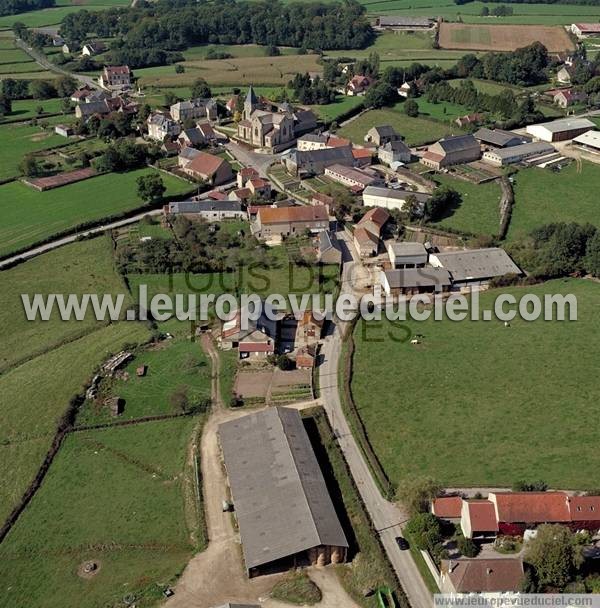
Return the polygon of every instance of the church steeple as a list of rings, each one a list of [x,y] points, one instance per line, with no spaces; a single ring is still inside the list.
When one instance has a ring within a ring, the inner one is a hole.
[[[253,111],[257,108],[258,104],[258,99],[253,89],[252,85],[250,85],[244,104],[244,119],[249,119]]]

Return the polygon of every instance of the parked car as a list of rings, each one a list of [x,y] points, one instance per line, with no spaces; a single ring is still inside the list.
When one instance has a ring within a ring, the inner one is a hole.
[[[396,542],[400,550],[404,551],[409,549],[409,544],[407,540],[405,538],[401,537],[396,537]]]

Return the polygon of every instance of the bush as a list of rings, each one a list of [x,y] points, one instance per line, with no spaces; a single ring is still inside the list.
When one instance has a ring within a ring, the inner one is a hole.
[[[322,598],[321,590],[303,571],[297,570],[289,573],[272,588],[271,595],[272,598],[287,603],[299,605],[312,605],[320,602]]]
[[[436,545],[440,544],[442,539],[440,523],[436,516],[431,513],[418,513],[411,518],[407,523],[405,529],[413,544],[420,550],[432,550]]]
[[[523,480],[519,480],[513,484],[512,490],[516,492],[543,492],[548,489],[548,485],[545,481],[541,480],[534,481],[528,482]]]
[[[472,539],[466,538],[462,536],[457,539],[457,547],[459,551],[463,556],[472,558],[477,556],[480,551],[479,547],[474,543]]]

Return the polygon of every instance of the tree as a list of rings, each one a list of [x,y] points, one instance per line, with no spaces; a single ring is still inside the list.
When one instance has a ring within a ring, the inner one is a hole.
[[[441,493],[441,485],[429,477],[412,476],[406,479],[398,489],[396,495],[397,500],[401,502],[411,515],[424,512],[428,510],[430,501]]]
[[[268,56],[278,56],[282,55],[280,50],[277,46],[273,45],[269,45],[266,49],[265,53],[267,57]]]
[[[404,105],[404,110],[407,116],[415,118],[419,116],[419,107],[417,103],[414,99],[408,98]]]
[[[365,96],[365,103],[367,107],[374,108],[380,108],[384,106],[392,106],[398,99],[397,90],[387,83],[383,82],[369,88]]]
[[[165,193],[166,189],[160,175],[156,173],[151,173],[153,174],[138,177],[136,181],[137,185],[137,193],[140,198],[145,201],[152,201],[160,199]]]
[[[406,524],[406,531],[415,547],[421,550],[429,550],[441,542],[442,538],[440,521],[431,513],[416,513]]]
[[[181,64],[176,64],[175,67],[175,73],[180,74],[184,73],[185,71],[185,67]]]
[[[35,99],[49,99],[57,96],[57,91],[51,82],[43,80],[32,80],[29,85],[30,91],[31,96]]]
[[[519,480],[513,484],[512,491],[519,492],[543,492],[547,490],[548,486],[546,482],[542,480],[538,480],[529,482],[523,480]]]
[[[479,553],[479,547],[474,543],[472,539],[461,536],[457,540],[457,546],[458,550],[463,556],[473,558],[471,557],[476,557]]]
[[[481,10],[481,16],[485,17],[489,16],[490,12],[488,7],[487,6],[483,6]]]
[[[3,116],[11,113],[12,109],[12,102],[9,97],[2,93],[0,96],[0,115]]]
[[[167,91],[164,95],[164,105],[166,106],[170,106],[176,103],[177,103],[178,99],[176,95],[172,92],[171,91]]]
[[[283,371],[288,371],[294,368],[294,363],[286,354],[282,354],[276,357],[276,363],[277,367]]]
[[[586,252],[584,262],[585,270],[589,273],[596,277],[600,277],[600,231],[598,231],[587,241]]]
[[[61,76],[56,82],[56,90],[58,97],[70,97],[77,88],[77,83],[73,77],[67,76]]]
[[[540,586],[555,588],[561,590],[574,578],[583,561],[582,551],[571,531],[567,527],[556,524],[543,524],[538,527],[536,536],[528,543],[524,559],[528,563],[534,568],[536,578]]]
[[[24,175],[28,177],[35,177],[40,175],[41,171],[40,167],[36,159],[33,155],[26,155],[20,163],[19,168]]]
[[[461,195],[456,191],[446,186],[442,186],[435,189],[429,200],[425,202],[424,209],[425,218],[429,221],[434,221],[444,217],[447,213],[461,204],[462,200]]]
[[[172,408],[177,412],[181,413],[185,413],[189,410],[188,386],[182,385],[177,387],[173,393],[169,397],[169,402]]]
[[[211,90],[206,81],[206,80],[202,78],[197,78],[194,82],[191,89],[191,98],[210,98],[212,95]]]

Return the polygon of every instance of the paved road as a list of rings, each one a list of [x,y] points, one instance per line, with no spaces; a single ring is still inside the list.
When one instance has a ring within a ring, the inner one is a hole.
[[[20,48],[30,56],[33,58],[36,63],[45,69],[54,72],[63,76],[68,76],[72,77],[83,85],[87,85],[91,88],[100,89],[99,84],[92,77],[74,73],[60,67],[48,60],[44,54],[29,46],[21,39],[17,37],[15,41],[16,46]]]
[[[348,328],[348,324],[337,321],[333,333],[325,339],[322,349],[323,361],[319,369],[321,397],[325,410],[366,508],[410,603],[413,608],[432,608],[432,598],[409,552],[399,550],[394,538],[401,535],[401,526],[406,520],[406,515],[395,505],[382,496],[344,415],[339,395],[338,378],[338,368],[344,333]],[[342,278],[342,293],[354,291],[353,286],[364,281],[361,263],[354,261],[348,261],[344,263]],[[353,258],[358,259],[352,244],[347,240],[347,252]]]
[[[224,145],[229,151],[242,165],[254,167],[262,177],[267,177],[267,170],[270,165],[279,160],[282,154],[263,154],[255,152],[231,140]]]

